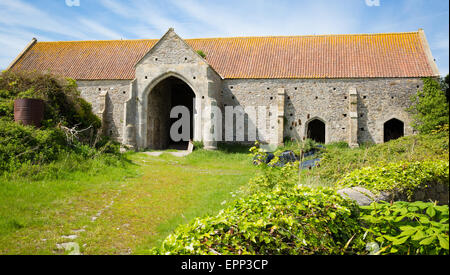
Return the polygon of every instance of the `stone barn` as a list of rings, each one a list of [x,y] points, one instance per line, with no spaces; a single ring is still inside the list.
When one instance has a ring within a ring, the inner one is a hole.
[[[159,40],[137,40],[38,42],[34,39],[7,69],[11,70],[48,72],[76,79],[82,96],[92,104],[94,110],[102,120],[105,132],[125,145],[138,149],[162,149],[181,144],[168,133],[178,118],[170,115],[174,106],[183,106],[187,113],[188,126],[183,126],[192,140],[203,141],[207,149],[214,149],[219,141],[252,143],[255,139],[271,144],[280,144],[287,138],[304,139],[309,138],[325,143],[344,141],[353,146],[366,142],[379,143],[414,133],[410,125],[412,119],[405,109],[411,104],[410,97],[422,88],[422,77],[438,77],[439,73],[422,28],[415,32],[371,34],[329,35],[181,39],[172,28]]]

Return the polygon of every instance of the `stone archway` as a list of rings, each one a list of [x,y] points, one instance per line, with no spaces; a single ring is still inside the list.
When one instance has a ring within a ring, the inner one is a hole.
[[[189,127],[189,129],[178,129],[180,130],[189,132],[189,139],[193,141],[194,133],[194,108],[195,94],[189,85],[179,78],[173,76],[169,76],[158,83],[150,90],[148,95],[147,120],[147,141],[146,148],[159,150],[164,149],[187,149],[188,144],[188,140],[176,141],[173,140],[170,134],[170,130],[174,122],[180,118],[171,118],[170,113],[173,107],[178,106],[185,106],[189,111],[189,126],[181,126],[184,127]]]
[[[307,123],[306,128],[306,137],[320,143],[325,143],[326,141],[326,127],[325,122],[317,118],[314,118]]]
[[[405,132],[404,127],[405,129],[404,123],[400,120],[394,118],[385,122],[383,126],[383,138],[384,142],[388,142],[388,141],[397,139],[404,136]]]

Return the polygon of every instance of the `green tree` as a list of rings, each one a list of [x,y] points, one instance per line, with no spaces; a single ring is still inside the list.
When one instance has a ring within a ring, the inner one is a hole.
[[[449,102],[450,96],[450,77],[448,73],[444,78],[441,78],[441,89],[446,92],[445,93],[447,99],[447,103]]]
[[[449,124],[449,105],[445,94],[440,83],[436,80],[431,78],[423,78],[424,85],[422,91],[419,90],[412,98],[413,105],[407,110],[412,113],[414,120],[412,124],[413,127],[422,133],[429,133],[441,126]]]

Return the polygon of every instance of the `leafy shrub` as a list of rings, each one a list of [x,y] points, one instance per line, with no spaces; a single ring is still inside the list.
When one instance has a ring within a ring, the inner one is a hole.
[[[257,141],[254,146],[249,149],[251,155],[254,163],[258,165],[261,169],[261,174],[258,175],[252,178],[244,188],[246,193],[252,193],[271,190],[275,188],[286,189],[290,189],[297,185],[298,181],[296,176],[298,173],[299,162],[287,163],[282,167],[274,165],[280,161],[279,158],[281,151],[274,152],[274,158],[268,163],[266,163],[267,153],[260,147]]]
[[[301,151],[305,152],[304,153],[308,152],[312,150],[317,150],[321,147],[319,147],[320,144],[315,141],[311,139],[307,139],[303,141],[299,141],[295,139],[289,139],[284,141],[284,145],[282,148],[278,148],[279,151],[291,150],[295,152],[296,154],[300,155]],[[258,142],[254,144],[257,146]]]
[[[276,157],[267,165],[263,165],[261,171],[262,173],[252,178],[246,186],[244,186],[246,193],[252,193],[271,190],[277,188],[285,190],[290,189],[294,187],[298,184],[298,162],[289,163],[282,167],[271,166],[270,164],[278,162],[278,157]]]
[[[65,140],[64,135],[59,129],[45,129],[41,130],[32,128],[34,127],[20,125],[9,121],[0,120],[0,174],[6,171],[11,171],[24,164],[35,164],[46,163],[57,159],[61,151],[65,150]]]
[[[157,254],[242,254],[273,255],[294,254],[325,254],[352,253],[361,250],[361,244],[354,242],[352,237],[359,232],[358,215],[358,206],[352,202],[344,199],[329,189],[313,189],[305,187],[296,187],[289,191],[278,189],[272,191],[257,193],[237,201],[234,205],[222,211],[215,217],[198,218],[188,224],[178,227],[175,232],[168,236],[160,248],[153,249],[150,253]]]
[[[380,163],[379,166],[367,167],[351,172],[338,183],[338,185],[349,187],[362,186],[370,190],[377,191],[393,191],[402,194],[406,194],[409,199],[412,197],[416,190],[425,188],[430,184],[441,184],[449,187],[449,165],[448,161],[440,160],[435,161],[413,162],[414,163],[404,162],[400,162],[385,164]]]
[[[53,75],[34,72],[13,72],[7,71],[0,74],[0,175],[15,171],[19,174],[34,177],[26,171],[45,171],[39,165],[47,164],[57,161],[69,154],[77,154],[84,160],[91,158],[96,158],[105,153],[119,155],[120,145],[109,138],[98,134],[101,123],[100,119],[92,112],[91,105],[82,98],[73,79],[60,78]],[[18,98],[32,98],[43,99],[45,103],[45,113],[41,128],[27,127],[14,123],[14,101]],[[63,130],[64,126],[68,128],[90,129],[79,134],[73,141],[64,134]]]
[[[13,100],[17,98],[32,98],[43,99],[45,103],[45,109],[43,125],[47,127],[53,127],[60,123],[65,126],[70,127],[77,125],[82,128],[91,126],[97,129],[101,127],[101,122],[97,116],[92,112],[90,104],[80,97],[75,80],[71,79],[61,78],[53,75],[36,72],[16,72],[6,71],[1,73],[0,78],[0,115],[4,117],[13,118]]]
[[[413,105],[408,109],[413,115],[414,121],[412,126],[422,133],[429,133],[438,127],[449,123],[449,105],[447,101],[447,98],[439,82],[431,78],[422,79],[424,84],[422,91],[418,91],[417,94],[412,97]]]
[[[328,180],[337,181],[350,172],[354,170],[369,166],[375,166],[381,161],[388,163],[390,162],[409,161],[409,162],[422,161],[433,159],[449,160],[449,142],[448,129],[443,128],[438,132],[431,134],[425,134],[409,136],[404,137],[381,144],[365,147],[351,149],[332,146],[327,146],[321,153],[320,168],[315,168],[313,172],[315,175]]]
[[[403,254],[414,255],[423,254],[428,255],[449,254],[449,210],[448,205],[438,206],[432,203],[427,203],[418,201],[413,203],[401,202],[396,202],[392,204],[386,203],[373,203],[372,205],[362,207],[361,219],[364,225],[363,226],[366,231],[365,239],[373,247],[372,254]]]

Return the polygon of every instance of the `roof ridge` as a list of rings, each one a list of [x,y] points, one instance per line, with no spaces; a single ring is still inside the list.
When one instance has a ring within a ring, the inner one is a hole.
[[[130,41],[157,41],[160,39],[113,39],[111,40],[82,40],[64,41],[39,41],[36,43],[75,43],[92,42],[111,42]]]
[[[410,32],[401,32],[379,33],[367,33],[345,34],[334,34],[302,35],[284,35],[278,36],[274,35],[262,36],[246,36],[226,37],[200,38],[196,38],[184,39],[187,40],[197,40],[202,39],[200,40],[215,39],[221,39],[242,38],[278,38],[299,37],[313,37],[334,36],[360,36],[364,35],[368,36],[385,35],[409,34],[417,34],[420,32],[416,31],[412,31]]]
[[[259,38],[285,38],[308,37],[322,37],[345,36],[367,36],[390,35],[413,34],[418,34],[418,31],[412,31],[410,32],[399,32],[377,33],[366,33],[344,34],[335,34],[301,35],[284,35],[278,36],[274,35],[262,36],[244,36],[222,37],[198,38],[190,38],[182,39],[187,41],[192,40],[204,40],[227,39],[241,39],[246,38],[244,39]],[[38,43],[73,43],[94,42],[109,42],[132,41],[157,41],[160,39],[113,39],[111,40],[85,40],[63,41],[38,41]]]

